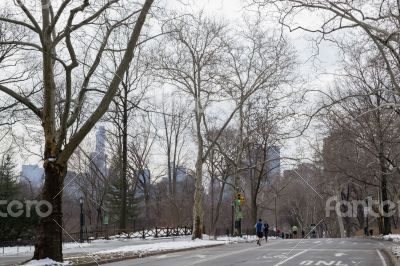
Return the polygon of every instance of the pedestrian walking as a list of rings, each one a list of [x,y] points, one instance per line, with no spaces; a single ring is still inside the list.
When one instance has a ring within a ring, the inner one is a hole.
[[[305,237],[305,231],[303,229],[301,233],[302,235],[303,240]]]
[[[269,228],[269,227],[268,223],[264,223],[264,235],[267,243],[268,240]]]
[[[256,230],[256,234],[258,238],[257,243],[260,247],[261,246],[261,242],[259,241],[261,241],[263,237],[264,225],[262,221],[262,219],[259,219],[257,223],[255,225]]]
[[[292,228],[293,238],[295,238],[296,240],[297,236],[298,229],[296,225],[295,224]]]

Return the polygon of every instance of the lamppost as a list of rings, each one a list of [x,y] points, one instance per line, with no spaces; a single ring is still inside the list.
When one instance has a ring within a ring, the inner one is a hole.
[[[368,218],[369,210],[368,203],[368,199],[365,199],[366,207],[364,207],[364,214],[366,221],[365,235],[368,236],[369,236],[369,223]]]
[[[80,243],[83,243],[83,227],[84,223],[83,208],[83,199],[81,196],[79,200],[80,204]]]
[[[234,204],[234,200],[231,205],[232,210],[231,211],[231,236],[234,236],[235,223],[234,214],[235,207]]]
[[[278,222],[277,215],[277,196],[275,196],[275,235],[277,238],[278,234],[278,224],[277,220]]]

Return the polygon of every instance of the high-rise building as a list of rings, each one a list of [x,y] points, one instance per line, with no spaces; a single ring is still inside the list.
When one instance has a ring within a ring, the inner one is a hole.
[[[279,177],[281,169],[280,170],[281,162],[280,148],[279,146],[271,145],[273,146],[268,146],[266,153],[267,153],[267,171],[268,175],[274,178]]]
[[[21,171],[20,174],[20,181],[23,182],[28,182],[34,187],[41,187],[44,181],[44,169],[37,165],[38,164],[32,164],[34,165],[28,164],[30,165],[22,165]]]
[[[106,137],[105,128],[104,126],[99,126],[99,127],[96,132],[96,145],[95,152],[91,154],[91,171],[103,176],[107,175],[106,153],[105,152]]]

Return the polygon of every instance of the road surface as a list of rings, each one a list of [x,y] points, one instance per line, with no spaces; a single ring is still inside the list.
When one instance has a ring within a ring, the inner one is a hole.
[[[254,243],[249,243],[233,244],[210,248],[198,249],[189,251],[172,253],[167,254],[117,262],[104,265],[117,266],[131,266],[135,265],[152,266],[176,266],[199,265],[217,265],[221,266],[246,265],[269,265],[273,266],[288,265],[319,265],[350,266],[352,265],[391,266],[386,260],[380,249],[385,248],[389,248],[392,244],[388,242],[358,238],[352,238],[350,239],[317,239],[295,240],[280,240],[272,241],[259,247]]]

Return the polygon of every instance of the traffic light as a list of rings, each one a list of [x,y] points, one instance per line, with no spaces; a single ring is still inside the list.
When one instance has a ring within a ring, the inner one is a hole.
[[[235,201],[237,205],[241,205],[244,204],[245,199],[243,195],[240,193],[238,193],[236,198]]]

